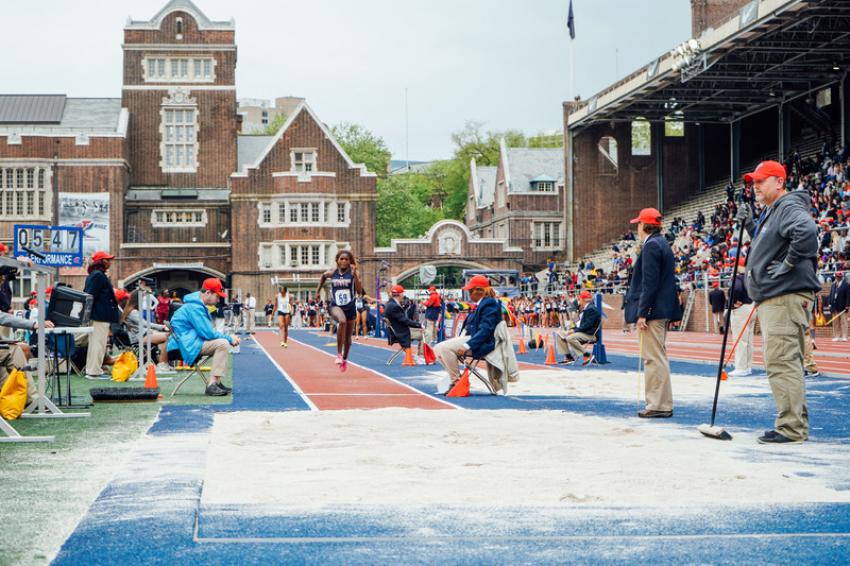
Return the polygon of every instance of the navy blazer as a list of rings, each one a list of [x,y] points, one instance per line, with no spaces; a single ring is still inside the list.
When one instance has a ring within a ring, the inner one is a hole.
[[[625,319],[626,323],[635,323],[641,317],[651,320],[664,319],[672,321],[680,321],[682,314],[677,295],[673,253],[667,240],[660,233],[649,236],[643,245],[640,255],[635,263],[632,278],[624,300]]]
[[[394,299],[390,299],[385,305],[384,316],[390,325],[395,336],[395,340],[389,335],[388,344],[398,343],[404,348],[410,347],[411,343],[411,337],[410,328],[420,328],[420,324],[408,317],[406,312],[398,302]]]
[[[495,328],[502,320],[502,307],[500,301],[491,297],[486,297],[479,302],[476,309],[466,318],[463,327],[469,339],[467,343],[470,350],[475,359],[481,359],[495,349]]]
[[[583,333],[588,335],[593,336],[597,333],[601,320],[601,314],[600,312],[593,303],[588,303],[585,308],[581,313],[578,327],[575,330],[575,332]]]
[[[107,275],[102,271],[98,270],[94,270],[87,277],[85,284],[84,292],[92,295],[93,300],[91,314],[91,320],[95,321],[104,322],[115,323],[119,321],[119,311],[112,284]]]

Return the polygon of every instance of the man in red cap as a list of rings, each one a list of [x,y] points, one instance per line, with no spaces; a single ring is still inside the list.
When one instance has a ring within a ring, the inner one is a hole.
[[[601,323],[601,314],[593,303],[591,292],[582,290],[578,297],[580,315],[578,326],[572,331],[566,331],[560,330],[555,333],[555,342],[558,353],[565,356],[562,364],[573,364],[581,357],[583,366],[589,365],[593,361],[592,353],[584,351],[584,345],[594,341]]]
[[[167,344],[170,359],[181,359],[190,366],[194,365],[202,355],[212,355],[211,380],[205,392],[209,396],[224,396],[231,392],[231,388],[222,383],[222,377],[226,370],[230,347],[240,345],[239,337],[222,334],[215,330],[208,307],[218,305],[220,298],[226,298],[221,279],[209,278],[203,282],[201,290],[185,296],[183,306],[175,312],[171,319],[172,334]]]
[[[640,254],[635,264],[630,284],[624,299],[625,322],[636,324],[639,336],[640,354],[644,361],[646,408],[637,414],[642,418],[668,418],[673,416],[673,403],[670,373],[665,344],[668,322],[681,320],[681,310],[676,289],[675,260],[669,244],[662,234],[662,214],[654,208],[645,208],[630,222],[638,224],[637,234],[642,243]]]
[[[400,285],[394,285],[391,289],[391,298],[385,305],[384,316],[387,320],[392,330],[392,335],[389,341],[390,344],[398,343],[405,350],[411,347],[412,340],[415,338],[414,331],[418,331],[419,347],[421,350],[421,325],[416,321],[410,319],[401,304],[401,301],[404,296],[404,288]]]
[[[777,409],[774,428],[757,439],[763,444],[801,443],[808,438],[809,426],[805,394],[804,363],[805,338],[815,299],[815,294],[821,287],[815,272],[817,259],[817,228],[810,214],[811,198],[807,191],[786,191],[786,172],[783,165],[775,161],[764,161],[751,173],[745,175],[745,180],[753,182],[757,201],[763,206],[757,221],[753,221],[751,207],[741,205],[737,216],[752,238],[747,264],[746,290],[757,305],[764,342],[764,363]]]
[[[437,359],[446,370],[451,380],[448,391],[460,377],[458,361],[458,356],[470,355],[476,359],[483,359],[496,348],[495,332],[496,326],[502,321],[501,304],[490,285],[489,279],[483,275],[474,275],[463,289],[469,293],[470,302],[477,304],[476,308],[468,316],[464,322],[460,335],[440,342],[433,348]]]
[[[88,269],[88,274],[83,291],[92,296],[91,323],[93,330],[88,339],[85,377],[89,379],[109,379],[108,375],[103,368],[104,363],[111,363],[106,360],[107,352],[107,343],[111,324],[119,322],[120,313],[112,284],[107,273],[114,256],[104,251],[96,251],[92,256]]]
[[[428,287],[429,296],[424,304],[425,308],[425,317],[426,323],[424,334],[425,341],[430,345],[436,340],[437,332],[437,326],[441,313],[441,308],[442,302],[435,286]]]

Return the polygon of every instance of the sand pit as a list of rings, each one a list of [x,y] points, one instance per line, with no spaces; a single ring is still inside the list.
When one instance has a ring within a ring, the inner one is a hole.
[[[831,488],[837,478],[826,475],[841,470],[848,459],[847,449],[836,445],[810,444],[767,451],[754,443],[754,435],[740,434],[728,444],[701,438],[694,429],[665,423],[603,418],[553,411],[424,411],[390,409],[369,411],[216,414],[203,491],[204,504],[266,505],[308,509],[347,505],[391,505],[395,506],[450,505],[486,506],[667,505],[850,501],[850,492]]]

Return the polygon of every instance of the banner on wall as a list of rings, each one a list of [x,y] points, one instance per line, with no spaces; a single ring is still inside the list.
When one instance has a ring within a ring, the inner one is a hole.
[[[79,193],[59,192],[59,225],[64,226],[69,226],[81,228],[83,235],[83,254],[85,258],[90,258],[93,253],[98,250],[110,251],[110,236],[109,214],[110,202],[108,193]]]

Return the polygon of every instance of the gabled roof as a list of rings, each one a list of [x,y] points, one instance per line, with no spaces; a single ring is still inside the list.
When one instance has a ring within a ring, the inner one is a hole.
[[[121,98],[66,98],[62,95],[62,105],[58,120],[52,121],[57,117],[51,113],[51,121],[44,121],[45,115],[33,115],[31,120],[23,121],[23,115],[19,121],[3,123],[0,119],[0,134],[12,133],[17,134],[67,135],[72,134],[105,135],[125,135],[127,130],[128,112],[121,108]],[[15,98],[31,98],[27,94]],[[20,101],[16,105],[23,105]],[[0,102],[0,108],[4,103]]]
[[[503,159],[507,160],[505,170],[510,172],[510,177],[506,176],[509,193],[526,192],[530,191],[532,182],[542,181],[563,182],[564,178],[564,154],[562,148],[505,148],[503,152]]]
[[[266,148],[271,140],[275,136],[249,135],[239,135],[237,138],[237,171],[241,171],[246,166],[255,163]]]
[[[38,123],[45,124],[57,124],[61,121],[64,110],[66,99],[66,95],[0,95],[0,124],[34,124]]]
[[[249,169],[257,169],[278,141],[291,126],[299,115],[303,112],[307,112],[323,133],[343,158],[349,167],[353,169],[359,169],[361,177],[373,177],[378,176],[373,172],[369,172],[364,164],[355,164],[350,157],[339,144],[323,122],[317,116],[308,104],[305,101],[300,103],[293,113],[292,113],[274,136],[258,136],[267,139],[266,145],[253,162],[246,162],[237,172],[232,174],[232,176],[247,176]]]
[[[163,19],[172,12],[178,11],[185,12],[193,16],[201,30],[211,29],[224,30],[235,30],[235,21],[232,19],[228,21],[212,21],[190,0],[171,0],[150,20],[133,20],[129,17],[124,29],[152,30],[156,30],[160,29]]]

